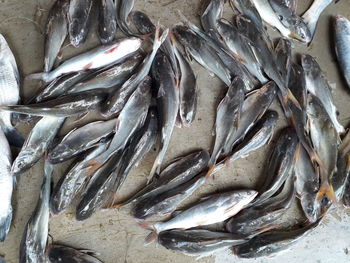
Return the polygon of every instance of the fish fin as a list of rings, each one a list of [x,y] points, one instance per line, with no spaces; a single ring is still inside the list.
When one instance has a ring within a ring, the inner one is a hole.
[[[328,199],[334,202],[336,202],[336,198],[333,187],[328,181],[324,181],[321,186],[317,194],[316,195],[316,199],[317,201],[321,201],[324,196],[327,196]]]
[[[146,246],[150,244],[155,240],[156,240],[157,236],[157,233],[156,232],[152,232],[145,238],[144,245]]]
[[[104,163],[101,163],[94,159],[89,160],[86,164],[85,164],[83,168],[90,168],[86,171],[86,175],[88,176],[92,176],[96,170],[100,168],[103,164]]]
[[[289,38],[290,37],[297,40],[302,41],[304,40],[298,35],[292,32],[292,33],[289,34]]]
[[[0,242],[4,242],[6,238],[10,228],[12,219],[12,208],[10,212],[4,219],[3,217],[0,221]]]
[[[225,165],[228,169],[230,165],[230,158],[226,158],[225,161]]]
[[[19,132],[14,127],[10,127],[4,131],[7,139],[10,145],[15,147],[20,148],[23,146],[25,140]]]
[[[84,112],[86,113],[79,114],[73,122],[74,123],[76,123],[82,120],[87,117],[87,115],[90,113],[88,112]]]
[[[215,164],[214,166],[210,167],[207,173],[205,173],[205,177],[208,178],[210,177],[215,168]]]

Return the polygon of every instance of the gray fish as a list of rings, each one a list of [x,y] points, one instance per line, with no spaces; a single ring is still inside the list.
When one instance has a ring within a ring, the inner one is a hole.
[[[284,184],[283,188],[279,194],[273,197],[268,199],[259,205],[257,206],[252,206],[242,210],[241,212],[231,218],[226,224],[226,230],[233,234],[237,234],[245,236],[251,236],[263,231],[268,228],[273,226],[274,222],[279,218],[283,216],[290,207],[295,197],[296,192],[294,182],[294,178],[290,177],[291,180],[287,180]]]
[[[12,207],[11,202],[13,189],[15,184],[15,177],[11,174],[12,157],[11,150],[8,142],[2,129],[0,127],[0,145],[2,152],[0,159],[0,193],[1,202],[0,207],[0,242],[4,242],[10,229],[11,224],[12,220]]]
[[[65,119],[65,118],[48,117],[44,117],[38,121],[27,137],[26,141],[17,157],[13,163],[11,171],[14,175],[18,175],[24,172],[33,166],[45,153],[49,148],[61,127]]]
[[[308,98],[307,110],[309,126],[309,132],[313,146],[321,161],[320,174],[320,188],[316,198],[320,200],[325,194],[330,200],[335,201],[335,199],[333,188],[329,181],[330,179],[336,171],[336,167],[338,152],[338,148],[339,136],[330,118],[320,100],[320,93],[316,97],[309,93]]]
[[[244,83],[241,78],[236,77],[233,81],[229,87],[227,93],[218,106],[217,111],[215,126],[215,141],[209,163],[209,167],[215,165],[216,161],[220,156],[224,147],[229,139],[229,135],[236,132],[240,123],[240,119],[244,97]]]
[[[19,263],[41,263],[47,261],[46,248],[48,238],[49,226],[50,207],[49,205],[50,199],[51,183],[51,179],[53,168],[47,160],[45,163],[44,170],[45,172],[40,194],[36,207],[27,224],[24,231],[20,247]]]
[[[349,56],[350,52],[350,21],[344,17],[339,15],[335,17],[334,27],[335,29],[335,48],[339,64],[342,71],[344,77],[347,83],[349,88],[350,88],[350,60]]]
[[[137,202],[141,199],[145,198],[152,194],[163,192],[175,188],[180,185],[192,179],[196,175],[204,170],[208,166],[208,162],[210,157],[208,151],[201,150],[176,159],[162,171],[158,177],[154,179],[141,190],[138,192],[128,200],[119,205],[119,208],[128,204]]]
[[[39,94],[35,97],[34,101],[37,103],[44,101],[48,101],[48,100],[56,98],[62,95],[63,95],[75,85],[92,73],[89,71],[78,71],[80,72],[75,72],[70,74],[64,75],[54,80],[46,85]]]
[[[275,48],[276,58],[276,63],[279,70],[280,74],[284,80],[284,82],[289,84],[289,80],[291,72],[292,62],[292,46],[291,42],[287,39],[283,38],[280,38]]]
[[[263,184],[259,191],[260,193],[258,197],[254,201],[252,205],[256,206],[262,204],[266,200],[275,194],[282,185],[287,179],[291,175],[295,161],[295,157],[296,149],[299,143],[298,138],[296,132],[292,129],[288,127],[282,130],[277,141],[276,145],[272,151],[270,156],[268,160],[268,165],[264,171],[265,179]]]
[[[272,2],[276,3],[280,5],[282,8],[282,6],[291,10],[295,12],[297,9],[297,1],[295,0],[274,0],[270,2],[272,6],[273,4]]]
[[[152,167],[150,174],[151,179],[155,174],[159,174],[161,166],[167,150],[170,143],[171,136],[176,122],[177,116],[179,109],[179,88],[177,85],[174,73],[171,64],[167,57],[163,52],[159,52],[155,57],[152,67],[152,74],[155,85],[157,89],[157,101],[158,111],[160,115],[161,131],[160,149],[155,161]]]
[[[113,66],[106,69],[102,69],[94,74],[92,74],[79,83],[68,89],[67,93],[71,94],[73,93],[100,88],[116,88],[120,86],[130,78],[134,71],[138,68],[142,61],[144,57],[141,52],[136,52],[135,54],[129,57],[125,60]]]
[[[20,86],[20,78],[15,58],[7,42],[4,37],[0,33],[0,88],[1,94],[7,94],[3,96],[2,95],[0,101],[0,105],[15,105],[19,102],[20,98],[20,94],[19,90]],[[4,132],[10,144],[17,147],[21,147],[23,145],[24,139],[12,125],[11,120],[11,112],[0,112],[0,125]]]
[[[127,35],[134,35],[129,28],[128,23],[129,25],[128,17],[134,6],[134,0],[118,0],[117,8],[117,12],[118,14],[116,18],[117,18],[117,22],[119,27],[124,34]]]
[[[240,121],[236,131],[230,134],[223,151],[223,155],[227,155],[231,153],[234,146],[238,143],[243,140],[246,135],[253,126],[260,118],[265,112],[271,104],[274,99],[276,95],[277,89],[275,82],[269,82],[259,89],[254,91],[244,100],[242,108],[242,112],[240,117]]]
[[[145,198],[141,198],[134,206],[131,211],[134,218],[141,219],[146,219],[153,216],[163,216],[168,215],[175,211],[181,203],[194,193],[197,189],[205,183],[206,179],[203,174],[199,174],[187,182],[167,191],[161,192],[155,192],[149,195]]]
[[[241,245],[234,249],[234,254],[241,258],[255,258],[265,256],[270,256],[276,253],[284,250],[290,247],[312,231],[314,228],[318,226],[321,220],[320,219],[314,223],[301,227],[295,227],[291,229],[281,230],[271,230],[254,237],[246,243]]]
[[[62,63],[58,67],[53,70],[49,72],[38,73],[32,74],[27,76],[26,79],[41,79],[46,82],[49,82],[62,75],[79,71],[102,68],[109,65],[116,63],[126,58],[131,55],[135,52],[141,47],[142,41],[140,38],[131,37],[133,38],[126,38],[118,40],[111,44],[99,46],[91,50],[71,58]]]
[[[196,77],[191,66],[188,61],[178,49],[175,46],[174,49],[175,55],[179,65],[180,75],[179,86],[180,102],[179,109],[179,113],[181,120],[182,126],[189,127],[195,118],[196,113],[197,109],[197,88]]]
[[[48,157],[50,162],[54,164],[60,163],[66,161],[83,152],[93,147],[108,136],[113,133],[116,126],[117,120],[113,119],[108,121],[98,121],[89,123],[79,128],[73,130],[67,134],[57,146],[49,153]]]
[[[140,11],[133,11],[129,14],[129,18],[132,22],[138,31],[143,35],[145,35],[156,31],[156,27],[147,15],[147,14],[144,13]]]
[[[37,116],[60,117],[67,117],[84,113],[99,108],[104,101],[106,100],[107,96],[107,91],[100,89],[95,89],[81,92],[73,94],[64,95],[55,99],[44,102],[34,104],[26,105],[18,105],[0,106],[0,111],[6,111]]]
[[[308,10],[304,13],[302,17],[308,27],[311,34],[311,37],[310,42],[311,42],[315,35],[318,22],[319,19],[324,10],[333,2],[337,2],[340,0],[314,0]]]
[[[105,44],[110,42],[114,39],[116,32],[117,28],[116,15],[116,5],[115,0],[100,0],[99,5],[99,23],[98,27],[99,37],[102,44]]]
[[[123,108],[131,95],[142,81],[149,73],[154,59],[156,55],[158,50],[166,38],[168,33],[168,29],[164,31],[160,37],[160,28],[158,27],[155,34],[152,51],[143,61],[138,71],[127,80],[122,86],[122,87],[109,97],[102,111],[102,113],[105,117],[109,117],[113,115],[118,114]]]
[[[47,249],[48,260],[49,259],[51,263],[60,263],[64,262],[75,263],[102,263],[102,261],[101,261],[94,256],[96,256],[94,252],[89,250],[83,249],[76,249],[69,247],[55,244],[53,245],[49,245]]]
[[[60,178],[55,187],[52,194],[50,202],[51,212],[54,214],[58,214],[65,210],[80,193],[81,193],[88,182],[90,177],[85,173],[89,168],[84,168],[87,162],[94,158],[103,152],[108,148],[109,143],[107,142],[97,146],[89,151],[86,155],[73,165],[69,171]]]
[[[70,39],[70,43],[75,47],[79,47],[83,43],[84,43],[88,34],[89,30],[89,17],[91,9],[93,2],[92,0],[83,0],[85,1],[77,0],[70,0],[68,12],[68,31]]]
[[[49,12],[48,19],[46,26],[45,39],[45,53],[44,68],[44,72],[50,71],[53,67],[57,57],[66,38],[68,33],[68,25],[67,27],[68,21],[67,14],[70,2],[69,0],[56,0],[56,1],[51,8]]]
[[[277,123],[278,117],[278,113],[272,110],[268,110],[249,132],[242,142],[238,146],[233,148],[233,153],[218,163],[213,167],[212,167],[208,173],[210,175],[214,174],[223,168],[230,165],[236,160],[244,157],[248,155],[252,152],[268,144],[272,137],[274,133]]]
[[[187,229],[199,226],[203,226],[216,223],[221,222],[236,214],[252,201],[258,193],[253,190],[239,190],[213,195],[208,197],[203,201],[183,211],[179,214],[165,222],[147,223],[145,222],[140,224],[141,226],[154,231],[146,239],[146,241],[151,241],[156,235],[163,231],[173,229]]]
[[[201,24],[204,30],[207,32],[215,31],[216,30],[217,22],[221,17],[223,12],[225,0],[211,0],[208,5],[207,7],[201,16]]]
[[[200,258],[205,256],[209,256],[218,251],[239,245],[240,245],[248,241],[248,240],[241,236],[228,233],[220,232],[215,232],[207,230],[201,229],[196,229],[192,230],[170,230],[161,232],[158,237],[158,243],[166,248],[171,250],[176,251],[192,256],[197,256]]]
[[[299,197],[301,206],[304,213],[310,222],[315,222],[320,217],[321,213],[320,207],[320,203],[316,201],[316,196],[319,189],[319,171],[314,166],[312,162],[305,149],[300,145],[296,153],[296,160],[294,169],[294,173],[296,178],[296,190]]]

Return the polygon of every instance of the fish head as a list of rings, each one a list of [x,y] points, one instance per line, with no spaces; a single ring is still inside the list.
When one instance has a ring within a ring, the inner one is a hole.
[[[75,150],[70,148],[68,145],[64,144],[59,144],[54,150],[50,152],[48,157],[51,163],[59,163],[64,161],[69,157],[74,155],[75,151]]]
[[[315,58],[308,54],[303,54],[301,57],[301,62],[303,70],[304,68],[305,76],[309,77],[308,76],[315,79],[316,78],[320,75],[320,68],[315,59]]]
[[[343,17],[345,16],[337,15],[334,20],[336,30],[343,34],[349,35],[350,33],[350,22],[347,18]]]
[[[304,195],[306,196],[301,199],[301,204],[303,208],[303,210],[306,216],[311,223],[313,223],[317,221],[321,214],[321,207],[319,202],[315,199],[315,195]]]
[[[294,22],[290,36],[291,37],[301,42],[306,43],[310,43],[312,40],[312,35],[307,24],[301,19],[303,18],[297,17],[299,18],[295,21]]]
[[[70,23],[69,32],[70,40],[71,44],[75,47],[79,47],[81,43],[85,40],[86,36],[86,30],[84,26],[81,23],[79,19],[72,19],[72,21]]]
[[[35,156],[35,151],[31,151],[27,150],[28,151],[23,151],[18,155],[13,164],[11,170],[11,172],[15,175],[21,174],[21,173],[30,168],[34,165],[33,159],[36,159],[32,156]]]
[[[8,44],[6,40],[2,34],[0,34],[0,57],[5,56],[6,56],[6,53],[5,53],[8,49]]]

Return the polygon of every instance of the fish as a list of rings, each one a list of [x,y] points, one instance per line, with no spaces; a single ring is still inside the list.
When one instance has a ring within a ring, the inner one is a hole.
[[[174,46],[174,52],[179,65],[180,72],[179,89],[180,100],[179,109],[179,113],[182,125],[188,128],[194,120],[196,115],[198,94],[197,93],[197,82],[196,77],[191,66],[189,62],[181,52]]]
[[[140,48],[143,41],[140,38],[132,37],[118,40],[113,43],[106,45],[99,46],[79,55],[73,57],[65,61],[53,70],[48,72],[30,74],[25,78],[29,80],[36,79],[44,80],[42,81],[46,82],[50,82],[58,77],[62,75],[79,71],[84,71],[92,69],[98,69],[118,62],[130,56]]]
[[[69,0],[69,7],[67,17],[68,15],[68,30],[70,42],[74,47],[78,47],[85,42],[88,34],[90,25],[89,24],[89,17],[93,2],[92,0],[87,0],[83,1],[79,0]]]
[[[154,231],[146,238],[146,242],[149,242],[156,237],[156,235],[164,231],[172,229],[181,229],[183,230],[199,226],[203,226],[216,223],[221,222],[236,214],[252,201],[258,193],[253,190],[237,190],[213,195],[208,197],[202,201],[188,208],[169,220],[164,222],[151,223],[147,222],[140,223],[141,226],[145,228]]]
[[[219,43],[222,41],[219,34],[218,35],[217,24],[218,20],[221,18],[223,13],[224,7],[226,0],[211,0],[201,16],[201,24],[205,32],[216,41]]]
[[[227,222],[225,226],[227,231],[234,234],[245,236],[253,236],[266,229],[273,227],[276,220],[281,217],[287,212],[291,205],[295,197],[296,192],[295,187],[294,181],[294,177],[290,177],[285,183],[280,193],[277,195],[268,199],[259,205],[257,206],[251,206],[243,210],[233,217]]]
[[[195,229],[191,230],[169,230],[161,232],[158,236],[157,240],[159,244],[168,249],[175,251],[177,251],[190,256],[196,256],[200,258],[202,257],[209,256],[216,252],[245,243],[249,240],[239,235],[234,235],[229,233],[221,232],[216,232],[208,230],[202,229]]]
[[[68,19],[67,15],[70,1],[66,0],[56,0],[49,12],[47,21],[46,25],[45,38],[45,51],[44,68],[44,72],[48,72],[52,69],[59,54],[62,46],[67,36],[68,32]]]
[[[276,145],[273,149],[268,159],[268,164],[263,172],[265,179],[263,185],[260,187],[259,196],[250,204],[256,206],[261,204],[275,194],[285,181],[291,176],[295,162],[296,151],[299,141],[296,132],[292,128],[288,127],[282,130],[277,140]]]
[[[20,86],[20,77],[15,58],[6,40],[2,34],[0,34],[0,88],[1,94],[6,94],[6,96],[2,96],[0,101],[0,105],[16,105],[20,100],[20,94],[19,90]],[[11,112],[0,112],[0,125],[8,140],[10,144],[16,147],[20,147],[24,144],[24,139],[12,124],[11,121]]]
[[[340,15],[337,15],[334,20],[335,38],[335,49],[337,57],[337,59],[344,77],[349,88],[350,88],[350,63],[349,61],[348,54],[350,54],[350,21],[346,18]]]
[[[292,44],[289,39],[284,38],[280,38],[275,48],[276,58],[276,63],[279,70],[280,74],[284,80],[284,82],[289,84],[289,80],[291,72],[292,62]]]
[[[81,92],[73,94],[67,94],[51,100],[29,105],[14,105],[0,106],[0,111],[11,112],[36,116],[49,117],[67,117],[77,115],[88,112],[88,111],[100,108],[101,104],[106,100],[108,95],[107,91],[100,89],[95,89]]]
[[[265,114],[261,118],[248,133],[244,140],[236,147],[234,147],[232,154],[223,159],[208,171],[207,176],[217,173],[219,170],[233,164],[232,163],[236,160],[244,157],[248,155],[252,152],[264,146],[270,142],[275,131],[277,123],[279,117],[277,112],[272,110],[267,110]]]
[[[133,207],[131,211],[132,216],[137,219],[146,219],[153,216],[163,216],[168,215],[175,211],[181,203],[194,193],[197,189],[205,183],[206,179],[203,174],[199,174],[193,178],[189,181],[177,186],[178,187],[162,192],[156,192],[147,196],[138,201]]]
[[[243,80],[237,77],[232,82],[225,96],[221,101],[217,108],[217,112],[215,126],[215,132],[216,136],[209,164],[210,167],[214,165],[221,154],[224,147],[229,139],[229,135],[237,131],[240,120],[242,110],[242,106],[244,101],[244,84]]]
[[[138,11],[133,11],[129,13],[129,18],[133,24],[140,33],[140,34],[145,35],[156,31],[156,27],[150,19],[144,12]]]
[[[303,54],[301,61],[305,74],[306,85],[307,91],[314,95],[318,97],[330,118],[334,126],[338,133],[344,133],[345,129],[339,122],[337,119],[337,110],[333,100],[331,89],[319,65],[315,59],[311,56],[307,54]]]
[[[49,228],[50,206],[49,204],[50,200],[53,166],[46,160],[44,168],[44,176],[40,194],[37,204],[33,213],[27,223],[23,234],[20,247],[19,262],[22,263],[32,262],[33,263],[41,263],[47,261],[46,248],[48,237]]]
[[[350,207],[350,175],[349,177],[350,171],[350,165],[348,161],[346,169],[347,176],[347,179],[345,183],[343,196],[342,197],[342,201],[345,207]]]
[[[319,189],[319,171],[312,162],[308,154],[303,146],[299,146],[296,153],[296,160],[294,170],[294,174],[296,178],[296,190],[300,200],[301,207],[304,213],[308,220],[312,223],[316,222],[321,215],[321,210],[320,203],[316,201],[316,196]]]
[[[310,42],[311,42],[315,35],[319,19],[324,10],[333,2],[337,2],[340,0],[314,0],[309,8],[302,16],[302,18],[308,27],[311,34],[311,38]]]
[[[73,130],[68,133],[54,149],[52,149],[48,155],[49,161],[53,164],[57,164],[66,161],[83,152],[93,147],[98,144],[114,132],[117,120],[116,119],[112,119],[107,121],[98,121],[89,123],[79,128]]]
[[[107,68],[108,69],[103,68],[99,70],[94,74],[89,75],[89,76],[69,89],[68,88],[67,93],[70,94],[80,92],[88,90],[99,89],[106,89],[111,88],[115,89],[119,87],[130,78],[130,77],[140,65],[144,57],[142,53],[137,51],[134,55],[132,55],[125,60],[112,66]]]
[[[311,37],[310,32],[305,24],[302,19],[293,12],[276,13],[276,12],[270,3],[274,0],[251,0],[255,6],[261,17],[265,22],[278,30],[284,37],[291,38],[307,43],[309,42]],[[289,20],[293,20],[290,23]],[[273,6],[276,8],[276,5]],[[287,20],[287,23],[284,21]]]
[[[177,158],[170,163],[165,169],[163,169],[159,176],[155,178],[139,191],[134,195],[126,201],[118,205],[118,207],[122,207],[128,204],[134,204],[140,200],[145,198],[152,194],[163,192],[176,187],[192,179],[196,175],[203,171],[207,167],[210,156],[208,152],[204,150],[200,150],[181,157]]]
[[[334,191],[332,186],[330,183],[330,179],[336,171],[336,167],[338,152],[338,143],[340,139],[338,133],[335,128],[320,99],[320,93],[317,97],[309,93],[308,96],[307,107],[307,111],[309,126],[309,132],[313,146],[319,157],[322,162],[320,169],[320,188],[316,197],[319,202],[326,195],[331,201],[335,201]]]
[[[288,8],[289,9],[295,12],[297,9],[297,1],[295,0],[274,0],[270,1],[270,3],[273,7],[273,3],[274,5],[275,3],[281,6],[282,7]]]
[[[99,38],[102,44],[106,44],[110,42],[114,39],[117,30],[116,13],[116,5],[115,0],[100,0],[99,3],[99,23],[98,28]]]
[[[239,124],[236,131],[230,134],[225,146],[223,150],[223,156],[227,155],[231,153],[233,148],[237,143],[241,142],[249,131],[265,112],[271,104],[276,96],[277,90],[277,85],[273,82],[269,82],[262,87],[250,93],[246,98],[243,103],[242,108],[242,112],[240,118]]]
[[[88,71],[80,71],[76,72],[59,77],[54,80],[46,85],[35,97],[32,101],[36,102],[37,103],[50,100],[50,99],[54,99],[62,95],[66,94],[68,90],[88,76],[92,72]]]
[[[134,6],[135,2],[134,0],[118,0],[117,11],[118,15],[116,16],[117,20],[117,23],[121,31],[126,35],[134,35],[134,34],[129,28],[128,23],[129,25],[129,20],[128,18]]]
[[[111,116],[119,113],[123,108],[131,95],[142,81],[149,73],[154,59],[156,55],[158,50],[162,44],[165,40],[168,34],[168,30],[165,30],[160,36],[160,27],[158,27],[156,31],[155,36],[153,43],[152,52],[147,56],[145,58],[140,66],[138,71],[129,78],[122,86],[122,87],[109,97],[102,110],[102,114],[106,117],[110,117]]]
[[[246,67],[249,72],[258,79],[261,83],[265,84],[268,80],[264,75],[263,71],[258,62],[253,51],[250,46],[252,43],[244,36],[239,32],[235,25],[231,24],[231,23],[224,19],[220,19],[217,24],[217,30],[220,35],[231,53],[241,61]]]
[[[12,174],[18,175],[24,172],[30,168],[41,159],[48,150],[66,118],[46,117],[42,117],[35,125],[29,134],[21,150],[16,158],[13,163],[11,169]]]
[[[96,258],[96,253],[90,250],[84,249],[75,249],[71,247],[64,246],[55,244],[52,244],[48,246],[47,251],[48,258],[50,261],[52,263],[68,262],[73,263],[101,263],[103,262]]]
[[[268,231],[254,237],[248,242],[238,246],[234,250],[234,254],[240,258],[256,258],[264,256],[270,256],[286,249],[290,247],[311,232],[318,226],[322,219],[320,219],[314,223],[308,224],[301,227],[295,226],[291,229],[273,230]]]
[[[68,170],[68,172],[61,176],[59,180],[53,190],[50,202],[50,209],[51,213],[57,215],[63,212],[82,191],[89,181],[90,177],[86,173],[88,168],[84,168],[84,167],[88,161],[94,158],[103,152],[108,148],[109,142],[107,142],[98,145],[90,150],[78,161]]]
[[[0,127],[0,145],[2,152],[0,159],[0,165],[1,169],[0,176],[0,197],[2,201],[0,207],[0,242],[4,242],[9,232],[12,220],[12,215],[13,211],[11,202],[13,190],[15,185],[16,180],[12,173],[11,174],[12,156],[10,146],[2,129]]]
[[[111,156],[119,151],[123,150],[130,139],[140,127],[142,127],[146,119],[148,111],[151,101],[151,78],[148,76],[146,76],[136,89],[128,100],[124,107],[120,113],[116,121],[115,129],[115,133],[109,146],[107,150],[87,163],[85,167],[91,167],[88,173],[93,173],[97,169],[103,165]]]

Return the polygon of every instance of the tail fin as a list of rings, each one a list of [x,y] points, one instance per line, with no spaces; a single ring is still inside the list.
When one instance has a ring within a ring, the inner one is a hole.
[[[11,127],[5,130],[6,137],[10,145],[15,147],[20,148],[23,146],[25,140],[24,139],[14,127]]]
[[[25,78],[25,80],[42,80],[46,82],[51,80],[48,79],[48,74],[44,72],[40,72],[42,73],[36,73],[28,75]]]
[[[1,218],[0,221],[0,242],[4,242],[6,238],[10,228],[12,219],[12,208],[10,212],[5,218]]]
[[[153,242],[155,239],[156,241],[157,235],[157,233],[156,232],[152,232],[145,238],[144,245],[146,246]]]
[[[316,200],[320,201],[325,196],[330,200],[334,202],[336,202],[336,198],[333,187],[331,184],[329,184],[328,180],[327,180],[323,182],[316,196]]]

